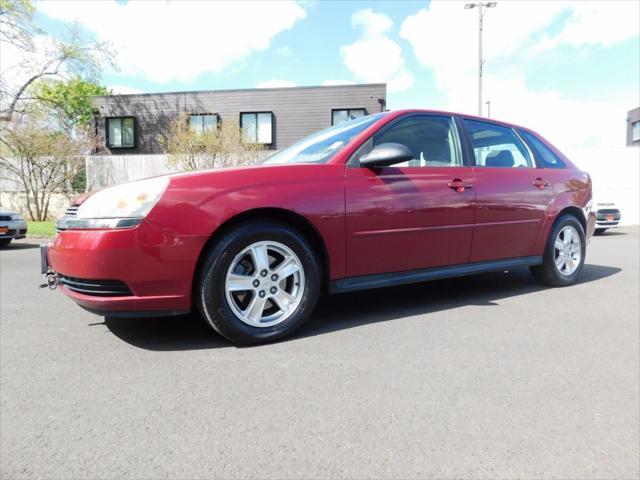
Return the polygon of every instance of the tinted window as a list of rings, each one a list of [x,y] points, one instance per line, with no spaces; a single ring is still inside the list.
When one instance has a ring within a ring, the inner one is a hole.
[[[512,129],[507,127],[475,120],[469,120],[465,119],[464,122],[470,134],[475,156],[475,160],[476,166],[483,167],[500,167],[504,168],[525,167],[533,167],[533,162],[528,150]]]
[[[565,168],[566,166],[564,162],[540,140],[535,135],[523,130],[519,130],[519,133],[528,144],[536,156],[537,160],[546,168]]]
[[[386,130],[374,136],[372,147],[385,143],[398,143],[404,145],[412,152],[414,159],[409,161],[394,165],[394,167],[410,166],[415,167],[442,167],[461,166],[462,162],[457,134],[452,117],[439,116],[415,116],[399,120]]]

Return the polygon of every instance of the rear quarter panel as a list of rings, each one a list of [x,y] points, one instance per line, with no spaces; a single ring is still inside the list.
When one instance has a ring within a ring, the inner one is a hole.
[[[581,212],[587,227],[585,233],[588,242],[593,233],[595,224],[595,214],[591,211],[592,191],[592,184],[590,176],[585,172],[581,171],[572,165],[567,169],[541,169],[542,177],[551,182],[554,194],[552,202],[549,206],[537,243],[536,249],[542,256],[551,227],[562,211],[572,207],[577,207]]]

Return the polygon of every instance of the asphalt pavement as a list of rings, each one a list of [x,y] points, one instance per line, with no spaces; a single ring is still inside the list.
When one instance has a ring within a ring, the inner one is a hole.
[[[0,253],[0,478],[35,478],[183,478],[511,478],[634,479],[640,477],[640,277],[640,229],[630,226],[593,239],[588,248],[587,260],[579,285],[553,290],[539,286],[525,269],[323,298],[311,322],[292,338],[266,347],[235,348],[211,331],[198,316],[155,319],[107,319],[85,312],[60,293],[39,289],[39,252],[35,240],[18,241]]]

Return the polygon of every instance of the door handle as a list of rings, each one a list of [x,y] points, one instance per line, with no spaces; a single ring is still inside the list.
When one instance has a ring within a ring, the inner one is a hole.
[[[466,188],[467,189],[471,189],[473,186],[473,184],[469,182],[464,182],[460,179],[457,178],[448,183],[448,187],[458,192],[464,192]]]
[[[541,178],[536,178],[532,183],[533,185],[539,189],[543,189],[550,186],[551,185],[549,181],[545,181]]]

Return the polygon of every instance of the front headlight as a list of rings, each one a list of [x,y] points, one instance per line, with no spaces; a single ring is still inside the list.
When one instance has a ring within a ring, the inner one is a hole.
[[[97,192],[85,200],[78,208],[73,216],[62,217],[57,224],[57,229],[110,228],[130,228],[138,225],[156,204],[165,190],[169,181],[167,177],[155,178],[137,181],[108,188]]]
[[[24,218],[19,214],[12,214],[11,216],[11,220],[14,221],[24,221]]]

